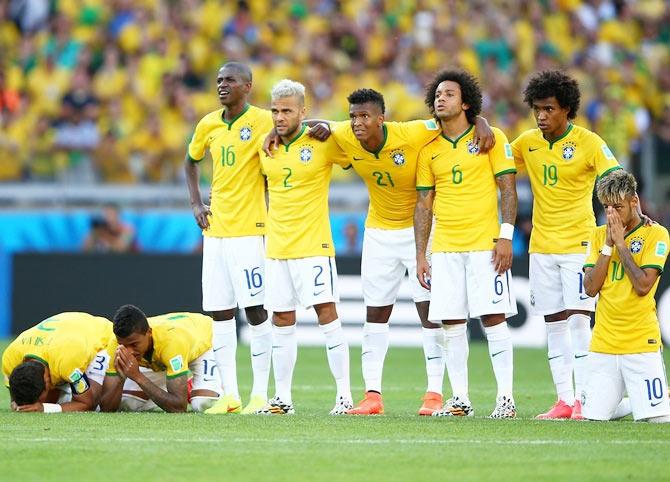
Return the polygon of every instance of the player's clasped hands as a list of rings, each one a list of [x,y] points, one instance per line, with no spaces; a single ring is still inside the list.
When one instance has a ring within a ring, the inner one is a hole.
[[[495,269],[498,274],[502,274],[511,269],[513,258],[513,254],[512,241],[507,239],[500,238],[496,243],[493,253],[493,257],[492,261],[494,265]]]
[[[619,249],[625,249],[625,239],[624,241],[625,228],[621,219],[617,211],[611,206],[607,206],[607,223],[606,244],[612,247],[612,243]]]
[[[139,365],[134,356],[130,353],[128,349],[121,345],[116,349],[115,367],[122,376],[135,380],[140,374]]]

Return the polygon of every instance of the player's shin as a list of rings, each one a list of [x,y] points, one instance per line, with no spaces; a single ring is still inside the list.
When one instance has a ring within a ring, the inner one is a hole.
[[[272,359],[275,383],[276,397],[286,404],[292,404],[292,399],[291,391],[292,383],[292,377],[297,357],[297,343],[296,328],[294,324],[290,326],[273,326],[273,335]]]
[[[558,398],[563,401],[568,405],[572,406],[574,402],[574,394],[572,378],[572,359],[571,338],[567,320],[550,322],[545,323],[547,333],[548,357],[550,367]]]
[[[349,357],[349,348],[346,340],[344,334],[340,320],[337,319],[320,327],[325,336],[327,356],[331,372],[335,380],[337,389],[337,399],[343,398],[347,400],[351,400]]]
[[[451,386],[453,396],[465,400],[469,400],[468,391],[468,369],[467,365],[469,352],[469,346],[467,336],[467,323],[461,323],[453,325],[445,325],[446,349],[446,365]]]
[[[389,344],[389,327],[388,323],[372,323],[366,322],[364,326],[364,334],[362,346],[362,370],[365,383],[366,391],[375,391],[381,393],[382,385],[382,375],[384,362]]]
[[[572,345],[575,389],[575,396],[578,401],[581,394],[587,379],[587,363],[590,343],[591,339],[590,318],[588,315],[580,314],[574,314],[568,317],[568,324],[570,329]]]
[[[267,394],[272,352],[272,326],[271,321],[267,320],[258,325],[250,325],[251,335],[250,343],[251,361],[253,376],[253,384],[251,393],[251,397],[257,396],[267,401]]]
[[[220,321],[213,321],[213,350],[218,368],[221,378],[224,394],[233,397],[237,400],[240,399],[237,380],[236,367],[237,334],[236,331],[236,319]]]
[[[444,339],[444,331],[441,327],[435,328],[428,328],[422,327],[422,335],[423,347],[426,364],[426,369],[428,385],[426,391],[442,394],[443,381],[445,368]]]
[[[497,397],[505,396],[511,398],[513,389],[513,346],[510,331],[507,322],[502,323],[489,327],[485,327],[485,331],[488,343],[488,348],[493,369],[497,384]]]

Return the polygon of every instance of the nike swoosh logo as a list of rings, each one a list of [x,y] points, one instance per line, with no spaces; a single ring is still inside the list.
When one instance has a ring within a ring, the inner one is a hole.
[[[494,357],[506,351],[507,350],[503,350],[492,354],[491,357]]]
[[[260,290],[254,293],[251,293],[250,296],[253,297],[257,295],[263,291],[264,290]]]
[[[576,359],[583,358],[588,356],[588,354],[584,354],[586,355],[574,355],[575,360]]]
[[[258,353],[252,353],[252,357],[256,357],[266,353],[267,352],[262,352]]]
[[[225,348],[225,346],[223,346],[213,349],[213,352],[216,352],[222,349],[223,348]]]
[[[528,150],[529,152],[533,152],[540,149],[542,148],[533,148],[529,147]]]
[[[338,347],[342,345],[344,343],[342,343],[332,346],[327,346],[328,350],[331,350]]]
[[[497,304],[501,302],[503,300],[501,299],[497,300],[493,300],[492,302],[493,304]]]
[[[430,360],[442,358],[441,356],[437,356],[433,357],[427,357],[427,360]]]
[[[665,401],[663,400],[660,401],[655,403],[652,402],[651,405],[651,407],[653,407],[657,406]]]
[[[318,292],[314,292],[313,295],[313,296],[317,296],[325,292],[325,288],[324,290],[322,290]]]
[[[206,382],[214,381],[217,379],[211,378],[204,378],[203,380]]]
[[[591,297],[587,296],[580,295],[580,300],[586,300],[590,298]]]
[[[364,355],[372,353],[371,351],[365,351],[364,353],[363,351],[361,356],[365,356]]]
[[[365,159],[363,158],[358,158],[354,156],[353,159],[355,161],[359,161]]]
[[[431,160],[433,160],[440,156],[441,154],[442,153],[431,156]]]
[[[563,356],[561,355],[556,355],[558,356],[549,357],[548,360],[552,360]]]

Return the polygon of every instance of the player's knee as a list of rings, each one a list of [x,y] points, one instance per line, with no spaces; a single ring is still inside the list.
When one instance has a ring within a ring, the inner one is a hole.
[[[272,321],[273,325],[280,327],[291,326],[295,325],[296,321],[295,310],[290,312],[274,312],[272,317]]]
[[[255,326],[260,324],[264,322],[268,319],[268,314],[266,310],[261,306],[254,306],[245,308],[246,317],[249,324]]]
[[[230,310],[225,310],[215,311],[211,312],[211,317],[216,321],[225,321],[233,319],[234,317],[235,310],[233,309],[228,309]]]
[[[191,407],[194,412],[203,412],[212,406],[217,401],[218,397],[213,397],[197,396],[192,398],[190,403]]]
[[[149,401],[130,395],[123,395],[119,407],[119,411],[134,412],[139,412],[147,410],[147,406]]]
[[[387,323],[390,317],[394,305],[388,305],[390,306],[374,307],[368,306],[366,309],[366,322],[371,323]]]

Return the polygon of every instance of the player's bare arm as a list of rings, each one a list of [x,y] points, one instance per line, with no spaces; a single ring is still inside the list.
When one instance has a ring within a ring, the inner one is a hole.
[[[322,142],[328,139],[332,133],[329,125],[329,121],[313,119],[303,121],[303,124],[309,126],[308,136]],[[268,157],[273,157],[272,152],[277,149],[280,143],[280,138],[275,128],[273,128],[267,135],[263,143],[263,150]]]
[[[189,193],[191,205],[196,222],[201,229],[209,229],[209,223],[208,216],[211,216],[211,212],[209,206],[203,203],[199,185],[200,171],[198,163],[192,161],[188,155],[187,155],[184,162],[184,169],[186,177],[186,181]]]
[[[496,142],[494,133],[491,129],[489,124],[486,119],[480,116],[476,116],[475,125],[473,136],[473,139],[479,148],[481,153],[487,153],[493,148]]]
[[[513,226],[515,222],[517,213],[518,199],[516,189],[515,174],[510,173],[500,176],[496,179],[501,196],[501,204],[502,222]],[[512,267],[513,255],[512,240],[499,237],[494,248],[493,261],[496,270],[500,275]]]
[[[115,356],[114,362],[117,376],[105,376],[102,389],[102,394],[100,402],[101,411],[106,412],[114,412],[118,411],[121,401],[123,392],[123,388],[126,378],[125,374],[120,369],[118,361],[119,356]]]
[[[60,404],[62,412],[79,412],[90,411],[95,408],[95,397],[91,387],[82,394],[73,394],[71,401]],[[41,402],[34,402],[36,403],[26,405],[16,406],[16,411],[23,412],[44,412],[44,404]]]
[[[140,371],[138,363],[130,354],[125,351],[118,352],[119,366],[128,377],[139,385],[147,396],[166,412],[185,412],[188,404],[187,395],[187,377],[183,376],[167,380],[167,391],[163,390],[152,382]]]
[[[621,219],[618,213],[612,206],[608,206],[607,211],[607,221],[611,236],[613,242],[623,266],[625,275],[630,279],[635,291],[638,296],[645,296],[652,288],[660,273],[656,268],[640,268],[635,262],[625,242],[625,228]]]
[[[416,251],[417,269],[417,276],[420,283],[425,289],[430,289],[428,282],[431,276],[430,266],[426,258],[426,251],[432,225],[433,213],[433,203],[435,196],[435,189],[418,191],[417,200],[415,207],[414,218],[414,227]]]

